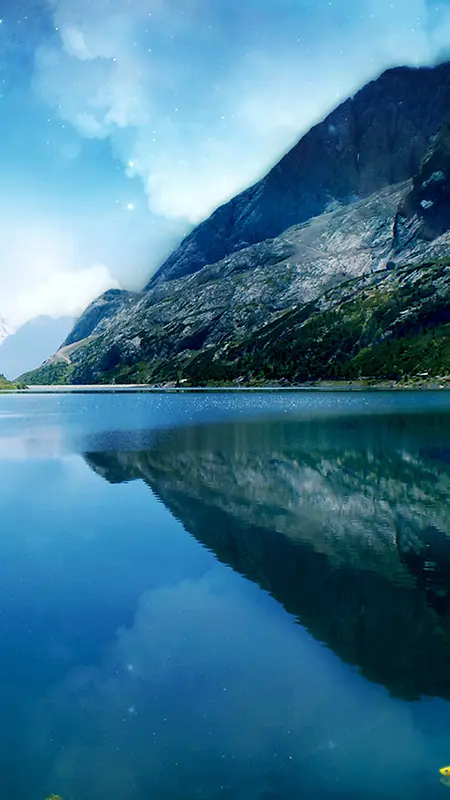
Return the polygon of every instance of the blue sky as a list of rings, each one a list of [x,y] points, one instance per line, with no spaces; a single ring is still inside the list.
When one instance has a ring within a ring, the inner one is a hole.
[[[427,64],[444,57],[450,38],[450,0],[430,3],[421,0],[126,0],[0,0],[0,171],[0,313],[13,328],[38,314],[77,314],[95,296],[108,287],[140,288],[183,234],[225,200],[260,177],[313,124],[338,103],[384,69],[395,64]]]

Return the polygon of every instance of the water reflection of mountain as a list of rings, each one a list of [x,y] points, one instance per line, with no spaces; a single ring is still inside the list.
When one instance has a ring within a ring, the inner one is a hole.
[[[450,416],[394,417],[328,420],[251,422],[179,429],[161,434],[147,451],[92,452],[84,456],[91,467],[111,483],[142,478],[193,536],[223,561],[267,590],[296,618],[345,661],[358,666],[367,678],[385,685],[392,693],[409,699],[424,694],[450,698],[450,507]]]

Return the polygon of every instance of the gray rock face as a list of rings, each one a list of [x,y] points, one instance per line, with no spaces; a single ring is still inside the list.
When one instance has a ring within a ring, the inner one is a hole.
[[[411,181],[379,192],[356,204],[315,218],[302,225],[293,227],[275,239],[256,244],[181,279],[156,284],[130,307],[124,307],[106,322],[102,337],[71,355],[72,362],[77,366],[76,383],[100,382],[104,375],[119,367],[144,362],[157,372],[160,362],[187,363],[198,351],[213,348],[225,353],[227,348],[273,321],[286,310],[299,308],[347,280],[385,268],[392,256],[394,245],[394,227],[398,210],[411,188]],[[450,250],[450,232],[430,243],[412,236],[401,252],[395,253],[397,267],[414,259],[425,260],[444,255]],[[176,378],[178,367],[174,367],[172,378]]]
[[[108,320],[114,316],[121,310],[129,306],[136,297],[133,293],[121,290],[111,289],[92,302],[78,320],[68,336],[63,343],[62,347],[67,346],[86,338],[91,335],[101,333],[104,329]]]
[[[412,188],[399,211],[395,232],[398,245],[403,247],[404,241],[412,235],[422,240],[430,241],[450,230],[450,121],[445,121],[440,127],[436,135],[431,138],[429,147],[422,161],[418,174],[414,177]]]
[[[104,332],[101,342],[94,342],[89,349],[72,355],[75,364],[78,357],[92,364],[82,380],[98,381],[103,372],[113,369],[120,363],[133,363],[140,360],[167,359],[180,352],[195,350],[217,343],[222,339],[236,339],[270,320],[272,316],[291,306],[308,302],[327,288],[347,278],[369,271],[389,255],[392,244],[392,228],[399,202],[405,190],[401,186],[352,207],[321,216],[303,225],[291,229],[276,239],[254,245],[184,278],[157,284],[134,303],[132,314],[126,306],[109,319],[103,318]],[[81,317],[81,332],[87,329]],[[93,364],[90,354],[96,356]]]
[[[335,201],[347,204],[393,184],[402,182],[416,175],[430,139],[450,110],[450,63],[434,68],[398,68],[387,71],[333,111],[324,121],[310,130],[299,142],[262,180],[215,211],[212,216],[196,228],[169,257],[149,283],[150,287],[163,281],[176,279],[194,272],[256,242],[275,237],[291,226],[321,214]]]

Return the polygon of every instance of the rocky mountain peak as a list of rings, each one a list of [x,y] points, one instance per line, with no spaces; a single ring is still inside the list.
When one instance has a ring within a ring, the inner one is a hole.
[[[442,123],[437,132],[431,139],[429,147],[421,163],[419,171],[414,178],[411,191],[407,196],[400,210],[397,226],[397,240],[408,231],[425,240],[432,241],[450,229],[450,118]]]
[[[388,70],[340,105],[322,122],[312,128],[263,179],[216,210],[210,217],[191,232],[165,262],[151,280],[148,287],[188,275],[250,245],[278,235],[289,228],[321,214],[339,203],[348,204],[366,197],[386,187],[412,178],[418,171],[430,139],[450,110],[450,62],[433,68],[411,68],[401,67]]]

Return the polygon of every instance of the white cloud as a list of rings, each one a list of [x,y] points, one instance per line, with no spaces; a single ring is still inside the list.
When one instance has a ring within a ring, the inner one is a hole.
[[[424,0],[366,0],[337,9],[334,17],[328,3],[319,3],[307,48],[285,32],[287,45],[274,47],[269,40],[249,47],[244,35],[240,44],[227,45],[233,56],[228,59],[226,49],[214,59],[207,34],[210,9],[204,0],[183,0],[175,7],[162,0],[129,0],[125,17],[121,0],[97,2],[54,0],[55,40],[37,53],[37,84],[41,93],[84,137],[111,139],[113,148],[121,154],[125,169],[141,177],[153,213],[197,223],[228,197],[255,181],[306,128],[380,70],[397,63],[429,63],[442,49],[450,21],[448,5],[439,3],[433,19]],[[264,12],[273,12],[275,27],[284,28],[274,0],[265,4]],[[177,48],[170,48],[170,37],[176,40]]]
[[[302,796],[304,768],[320,784],[324,761],[331,761],[333,771],[341,776],[342,796],[355,785],[355,775],[348,765],[359,761],[362,736],[365,748],[378,755],[367,780],[378,780],[380,763],[389,776],[380,793],[392,778],[392,769],[404,785],[412,785],[411,757],[428,765],[429,757],[406,704],[394,703],[383,689],[353,675],[349,682],[350,669],[312,640],[304,630],[262,603],[258,591],[228,572],[215,567],[199,581],[188,579],[144,593],[131,626],[119,631],[102,665],[77,668],[37,706],[34,719],[29,719],[30,740],[38,750],[30,755],[46,760],[42,753],[53,753],[47,783],[80,794],[88,785],[93,795],[114,799],[142,796],[133,786],[145,787],[146,797],[183,798],[194,786],[202,789],[205,797],[220,796],[225,786],[238,797],[263,797],[271,775],[276,774],[281,796]],[[403,745],[400,755],[392,744],[401,740]],[[361,717],[361,702],[366,712]]]
[[[149,211],[140,203],[135,183],[130,180],[130,195],[118,193],[117,214],[102,205],[109,193],[106,186],[97,207],[92,199],[69,222],[84,250],[79,254],[71,236],[62,235],[55,211],[52,224],[37,211],[1,210],[9,232],[0,244],[0,266],[2,277],[1,313],[14,328],[36,314],[75,314],[103,289],[119,284],[135,289],[143,285],[177,238],[209,214],[216,206],[259,178],[308,127],[382,69],[398,63],[429,63],[443,54],[450,35],[450,9],[446,1],[429,5],[423,0],[349,0],[345,3],[300,3],[296,8],[287,0],[247,0],[231,19],[224,0],[180,0],[176,5],[164,0],[48,0],[56,31],[36,52],[34,90],[63,122],[71,124],[74,138],[62,144],[67,161],[79,158],[83,165],[83,139],[107,141],[129,179],[139,179],[148,199]]]
[[[10,217],[8,224],[8,236],[0,244],[0,263],[2,267],[2,314],[10,327],[16,329],[33,317],[43,314],[55,317],[64,316],[77,316],[96,297],[107,289],[118,286],[105,265],[101,264],[80,267],[76,243],[69,235],[45,219],[26,221],[23,217],[14,223]]]
[[[54,317],[65,316],[78,316],[92,300],[108,289],[118,287],[118,282],[112,279],[105,265],[97,264],[90,267],[75,271],[56,270],[49,275],[36,280],[29,290],[23,290],[16,304],[11,323],[17,326],[39,314],[43,314]]]

